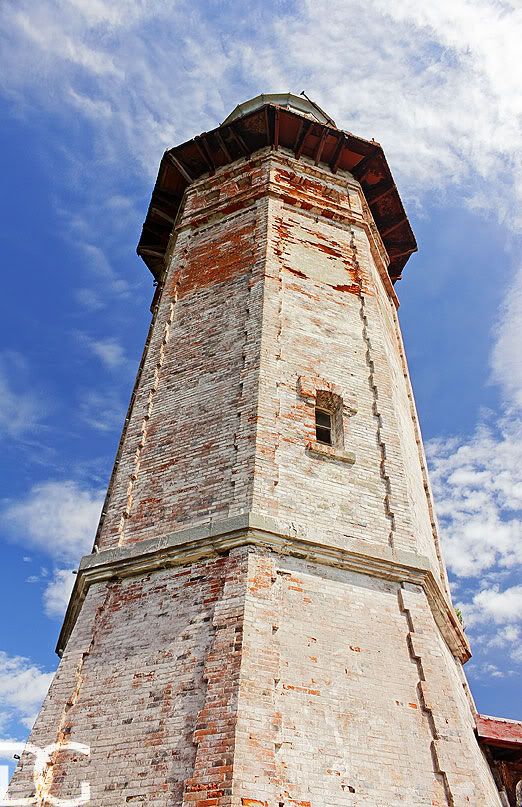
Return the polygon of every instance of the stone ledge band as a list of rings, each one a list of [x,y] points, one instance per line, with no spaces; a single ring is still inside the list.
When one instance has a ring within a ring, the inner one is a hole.
[[[283,524],[274,519],[249,513],[175,532],[157,539],[151,539],[85,556],[82,560],[58,641],[56,651],[61,658],[89,588],[92,584],[144,574],[159,569],[191,563],[202,559],[225,554],[233,548],[250,545],[310,562],[338,568],[395,582],[416,584],[424,589],[435,620],[447,645],[454,656],[464,663],[471,657],[470,647],[461,625],[436,580],[425,556],[375,545],[368,545],[363,552],[298,537],[300,531],[296,525]]]

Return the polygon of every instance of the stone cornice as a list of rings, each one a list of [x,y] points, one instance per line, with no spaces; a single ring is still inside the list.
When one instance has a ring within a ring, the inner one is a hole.
[[[251,545],[310,562],[347,570],[398,583],[406,582],[422,586],[425,591],[436,622],[444,639],[454,656],[464,663],[472,656],[467,639],[452,607],[445,597],[431,570],[428,559],[424,555],[396,550],[375,544],[357,545],[357,550],[300,538],[298,527],[251,513],[178,531],[168,535],[87,555],[82,559],[57,646],[57,653],[61,656],[72,631],[90,586],[97,583],[126,578],[225,554],[235,547]]]

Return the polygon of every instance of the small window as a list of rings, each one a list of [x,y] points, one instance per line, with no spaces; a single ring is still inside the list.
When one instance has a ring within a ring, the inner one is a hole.
[[[333,445],[332,436],[332,413],[324,409],[316,408],[315,411],[316,437],[317,442],[318,442],[328,445]]]

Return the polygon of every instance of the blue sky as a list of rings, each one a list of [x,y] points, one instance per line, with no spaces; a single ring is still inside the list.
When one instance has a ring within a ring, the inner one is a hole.
[[[522,185],[520,67],[522,13],[516,2],[487,0],[402,0],[393,10],[385,0],[314,0],[310,2],[250,2],[247,15],[243,3],[116,0],[5,0],[0,7],[0,134],[3,289],[0,322],[0,439],[2,454],[0,605],[0,737],[24,738],[57,664],[54,648],[75,564],[91,544],[149,318],[153,279],[134,253],[162,150],[219,123],[236,104],[261,92],[306,90],[343,128],[383,143],[421,249],[411,260],[399,285],[400,313],[456,602],[461,606],[475,655],[466,669],[480,711],[521,719],[522,627],[522,271],[520,258]]]

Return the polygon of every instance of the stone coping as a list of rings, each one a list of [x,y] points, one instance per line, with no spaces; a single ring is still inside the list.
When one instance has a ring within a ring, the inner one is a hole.
[[[298,526],[253,513],[247,513],[222,520],[209,522],[162,536],[92,553],[82,559],[56,648],[58,655],[62,655],[90,586],[97,583],[130,577],[225,554],[234,548],[247,545],[255,546],[310,562],[347,570],[399,583],[406,582],[422,586],[425,591],[436,622],[444,639],[454,656],[464,663],[471,657],[469,644],[454,610],[434,576],[426,556],[375,544],[352,543],[353,548],[300,538]]]

